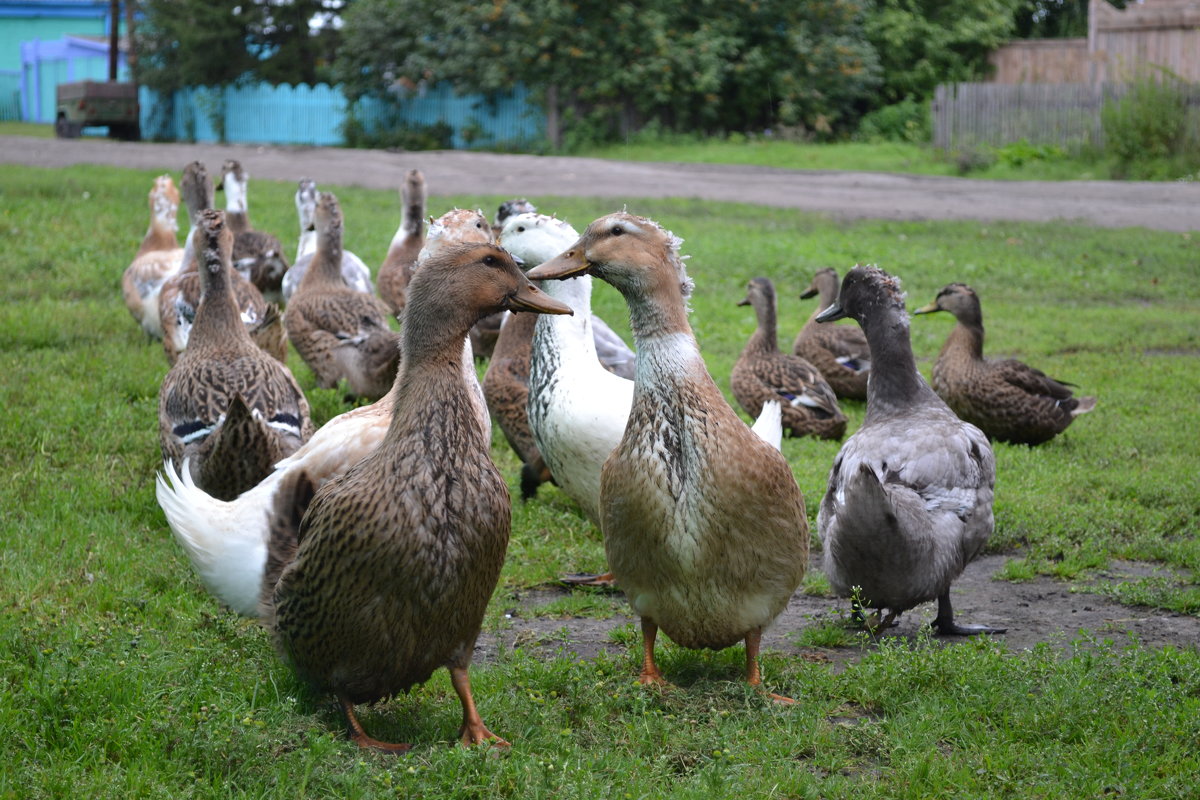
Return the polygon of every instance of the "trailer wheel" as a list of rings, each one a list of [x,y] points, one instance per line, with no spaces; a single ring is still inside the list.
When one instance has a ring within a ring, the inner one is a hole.
[[[69,122],[65,116],[60,114],[57,118],[55,124],[55,131],[56,137],[70,139],[79,138],[81,134],[82,126],[76,123]]]

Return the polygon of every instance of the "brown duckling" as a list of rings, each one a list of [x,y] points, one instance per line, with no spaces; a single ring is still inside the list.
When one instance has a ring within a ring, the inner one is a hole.
[[[658,629],[684,647],[720,649],[745,641],[747,682],[761,684],[757,657],[763,630],[783,610],[806,572],[808,548],[808,529],[802,494],[782,453],[758,436],[732,409],[708,373],[688,320],[687,300],[693,286],[678,252],[680,240],[651,220],[621,212],[597,219],[567,251],[527,273],[532,280],[561,279],[589,273],[613,285],[627,300],[638,358],[632,406],[620,441],[601,467],[600,514],[608,564],[642,622],[643,660],[640,681],[645,684],[666,683],[653,657]]]
[[[866,337],[856,325],[833,325],[817,323],[816,318],[837,299],[838,291],[838,276],[835,270],[826,267],[815,274],[808,288],[799,296],[803,299],[818,296],[817,306],[798,334],[793,345],[793,352],[808,361],[821,372],[838,398],[865,400],[867,396],[867,383],[871,366],[871,356]]]
[[[410,285],[403,332],[403,356],[390,428],[376,450],[315,492],[302,471],[286,479],[279,491],[268,550],[262,617],[283,656],[317,689],[334,693],[345,715],[352,739],[361,746],[392,752],[406,751],[411,745],[383,743],[366,735],[354,712],[355,704],[379,701],[427,680],[436,669],[446,666],[463,708],[461,743],[504,742],[484,725],[474,705],[467,671],[486,606],[499,577],[509,537],[511,506],[506,486],[491,460],[487,420],[462,369],[463,344],[469,328],[481,317],[501,310],[570,313],[570,308],[548,297],[527,280],[509,254],[493,244],[468,244],[448,247],[421,264]]]
[[[313,431],[307,400],[289,370],[256,346],[242,324],[232,288],[231,254],[234,236],[225,224],[223,211],[205,210],[195,232],[195,249],[203,265],[198,273],[203,289],[187,349],[164,378],[159,395],[160,442],[164,459],[180,469],[185,459],[194,482],[214,497],[228,501],[254,486],[273,470],[275,463],[300,447]]]
[[[835,394],[818,370],[802,357],[778,351],[776,335],[776,299],[774,287],[769,279],[761,277],[749,280],[746,297],[737,305],[752,305],[755,311],[758,324],[734,366],[731,375],[731,389],[737,401],[750,416],[756,418],[760,415],[764,402],[775,399],[781,403],[783,428],[793,436],[811,435],[823,439],[840,439],[844,436],[847,419],[838,406]]]
[[[284,318],[288,338],[300,356],[313,371],[321,388],[333,388],[344,378],[351,394],[375,400],[383,396],[391,388],[400,360],[399,335],[389,327],[390,311],[385,303],[376,296],[351,289],[342,277],[342,215],[336,196],[323,191],[319,196],[314,216],[317,238],[317,248],[310,266],[290,300]]]
[[[281,242],[275,235],[253,229],[249,219],[248,204],[248,174],[238,160],[229,159],[224,162],[221,169],[221,179],[216,188],[224,191],[226,198],[226,221],[235,236],[233,250],[234,268],[258,288],[265,298],[275,302],[282,301],[282,279],[289,267]]]
[[[1049,377],[1042,372],[1015,359],[989,360],[983,357],[984,331],[979,297],[968,285],[953,282],[942,289],[933,302],[915,311],[917,315],[948,310],[957,320],[932,370],[932,387],[959,417],[979,427],[989,438],[1016,444],[1036,445],[1049,440],[1066,429],[1078,415],[1091,411],[1096,405],[1096,397],[1074,397],[1071,385]]]
[[[425,241],[426,188],[424,176],[418,169],[408,171],[400,190],[401,202],[401,222],[377,275],[377,288],[379,294],[397,318],[401,316],[406,300],[407,287],[411,279],[415,263]]]

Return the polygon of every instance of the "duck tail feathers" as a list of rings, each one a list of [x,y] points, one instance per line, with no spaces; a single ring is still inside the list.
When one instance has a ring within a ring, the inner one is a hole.
[[[771,400],[763,404],[759,417],[752,426],[752,431],[777,450],[781,450],[783,433],[782,422],[782,408],[779,401]]]
[[[315,483],[302,468],[291,472],[282,479],[275,494],[269,522],[269,534],[266,545],[265,564],[262,576],[258,610],[260,618],[268,628],[273,628],[275,588],[285,568],[295,559],[301,540],[301,522],[316,491]]]
[[[180,472],[171,461],[166,461],[156,479],[156,496],[177,542],[182,546],[198,576],[212,594],[239,614],[256,617],[259,591],[266,554],[265,539],[265,521],[256,525],[246,507],[253,505],[241,499],[228,502],[214,498],[195,485],[186,458]]]

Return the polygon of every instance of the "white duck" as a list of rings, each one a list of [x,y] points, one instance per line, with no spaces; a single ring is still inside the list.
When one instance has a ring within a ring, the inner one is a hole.
[[[284,302],[289,301],[298,288],[316,252],[317,238],[315,227],[316,206],[319,194],[315,182],[307,178],[299,180],[295,201],[301,231],[296,258],[290,268],[283,274],[282,291]],[[343,247],[342,256],[342,277],[351,289],[369,294],[374,292],[370,269],[356,254]]]
[[[651,220],[620,212],[597,219],[567,251],[527,273],[531,279],[561,279],[589,272],[616,287],[628,302],[638,358],[633,404],[621,441],[602,466],[599,507],[607,557],[616,579],[642,621],[643,649],[642,684],[665,683],[654,659],[654,644],[659,628],[683,647],[720,649],[745,640],[747,682],[761,684],[757,657],[763,629],[782,611],[802,579],[807,564],[808,530],[802,495],[782,454],[753,433],[730,407],[708,373],[687,318],[687,299],[693,287],[677,251],[680,240]]]
[[[833,465],[817,519],[824,550],[824,568],[836,593],[850,597],[858,586],[861,605],[887,611],[876,627],[890,625],[899,614],[925,601],[938,600],[938,612],[931,626],[943,635],[1002,633],[1004,629],[955,624],[949,593],[951,583],[981,551],[993,528],[994,455],[985,435],[975,426],[960,420],[933,391],[917,370],[910,343],[909,322],[898,280],[874,266],[858,266],[845,276],[838,299],[816,318],[820,323],[850,317],[857,321],[868,338],[873,365],[868,387],[866,418],[861,426],[843,445]]]
[[[185,467],[181,473],[168,462],[156,482],[156,497],[178,542],[183,547],[199,577],[212,594],[239,614],[257,617],[266,560],[270,521],[277,491],[287,476],[302,469],[317,488],[342,473],[375,449],[384,438],[390,422],[397,392],[395,387],[373,404],[348,411],[328,421],[298,450],[275,465],[275,470],[257,485],[230,502],[218,500],[197,487]],[[448,220],[423,252],[423,259],[439,254],[444,246],[477,240],[471,219],[465,232],[457,229],[453,220]],[[468,346],[464,338],[464,373],[473,383],[479,408],[485,409]]]

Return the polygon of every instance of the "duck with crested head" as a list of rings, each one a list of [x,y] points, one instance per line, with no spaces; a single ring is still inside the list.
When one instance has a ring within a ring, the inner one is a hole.
[[[932,599],[939,604],[932,628],[942,635],[1003,633],[1005,629],[956,624],[950,597],[950,584],[982,550],[993,529],[994,455],[988,440],[977,427],[961,420],[933,391],[918,371],[910,342],[909,319],[898,280],[875,266],[856,266],[845,275],[838,299],[816,318],[820,324],[850,316],[862,327],[874,358],[863,425],[839,449],[818,514],[818,528],[824,549],[823,566],[838,596],[858,596],[856,604],[878,610],[882,619],[870,627],[882,628],[891,624],[903,612]]]
[[[793,342],[793,354],[804,358],[820,371],[838,398],[865,400],[867,396],[867,384],[871,367],[871,355],[866,338],[861,329],[854,325],[833,325],[817,323],[816,318],[836,301],[839,285],[837,272],[831,268],[824,268],[816,272],[808,288],[799,296],[803,299],[818,297],[818,304]]]
[[[1016,359],[990,360],[983,356],[984,331],[979,297],[972,288],[962,283],[951,283],[940,290],[934,301],[913,313],[920,314],[948,311],[957,321],[938,357],[932,372],[932,385],[937,394],[963,419],[979,427],[989,438],[1016,444],[1037,445],[1049,440],[1065,430],[1076,417],[1095,409],[1096,397],[1075,397],[1071,385],[1054,379]]]
[[[184,251],[177,242],[178,223],[177,218],[180,196],[170,176],[165,174],[156,178],[148,196],[150,211],[150,225],[134,258],[123,274],[122,291],[124,301],[131,314],[149,336],[162,339],[163,334],[158,305],[159,295],[164,283],[182,268]]]
[[[164,378],[159,395],[160,443],[164,460],[189,473],[190,478],[216,498],[231,499],[257,484],[272,470],[275,463],[296,450],[312,433],[308,402],[288,368],[257,348],[242,324],[232,287],[231,253],[234,240],[221,212],[209,209],[200,216],[194,246],[202,265],[199,275],[203,290],[187,349]]]
[[[803,497],[782,454],[752,431],[728,404],[706,369],[688,319],[687,301],[693,286],[678,251],[680,240],[652,220],[619,211],[594,221],[577,241],[557,257],[527,273],[532,280],[562,279],[589,273],[613,285],[627,300],[638,357],[632,405],[622,438],[602,467],[599,511],[609,567],[641,619],[643,638],[642,684],[665,684],[653,653],[659,629],[684,647],[719,649],[746,642],[746,680],[753,685],[761,685],[758,657],[762,632],[784,608],[803,577],[807,565],[808,533]]]
[[[389,327],[390,312],[385,303],[373,295],[350,288],[342,277],[342,218],[340,206],[335,195],[323,191],[319,196],[314,218],[318,241],[312,264],[289,302],[284,319],[288,338],[300,356],[313,371],[321,388],[333,388],[344,378],[352,395],[375,400],[387,393],[396,375],[400,358],[400,336]]]
[[[469,328],[482,316],[502,310],[570,314],[570,308],[547,297],[527,280],[509,254],[492,243],[453,245],[421,264],[410,284],[403,331],[403,355],[390,425],[384,439],[372,453],[315,492],[303,471],[290,476],[277,494],[264,587],[262,617],[280,652],[311,685],[336,696],[356,744],[387,752],[404,752],[411,745],[383,743],[365,734],[353,706],[379,700],[426,681],[437,668],[447,667],[463,710],[461,743],[503,742],[484,725],[475,707],[467,672],[484,612],[499,577],[509,536],[511,507],[507,489],[491,458],[487,418],[461,368],[462,347]]]
[[[751,305],[755,311],[758,325],[733,367],[730,380],[734,397],[748,414],[757,418],[765,401],[774,400],[781,402],[784,429],[794,436],[810,435],[823,439],[841,439],[845,432],[847,419],[838,406],[835,394],[818,370],[802,357],[779,351],[776,336],[776,302],[774,286],[769,279],[761,277],[749,280],[746,297],[737,305]]]

